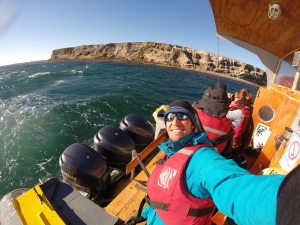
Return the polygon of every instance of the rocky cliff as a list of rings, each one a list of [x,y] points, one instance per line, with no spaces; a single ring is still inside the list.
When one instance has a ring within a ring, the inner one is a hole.
[[[149,42],[129,42],[127,43],[115,43],[95,45],[88,45],[58,49],[53,51],[50,60],[109,60],[128,61],[148,63],[164,65],[189,69],[197,70],[205,72],[224,74],[230,77],[244,80],[260,86],[266,86],[267,82],[267,77],[265,71],[240,61],[215,54],[199,50],[168,44]]]

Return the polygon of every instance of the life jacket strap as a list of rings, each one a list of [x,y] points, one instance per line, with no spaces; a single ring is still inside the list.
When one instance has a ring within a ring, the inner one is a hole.
[[[158,164],[163,165],[165,163],[166,159],[161,159],[157,160],[154,164]]]
[[[164,158],[161,158],[156,161],[156,162],[152,165],[157,164],[163,165],[169,157],[167,156],[169,155],[165,155]]]
[[[138,215],[137,213],[138,216],[141,215],[143,208],[146,202],[146,198],[143,198],[141,202],[138,210]]]
[[[213,144],[213,146],[215,146],[229,140],[235,135],[235,132],[232,128],[229,133],[228,131],[228,133],[217,138],[211,140],[211,141]]]
[[[209,207],[200,209],[190,208],[187,216],[200,217],[208,215],[214,210],[214,206]],[[168,210],[169,205],[168,203],[158,202],[150,200],[148,196],[145,197],[147,203],[153,208],[156,209],[166,211]]]
[[[161,210],[166,211],[167,211],[167,210],[169,206],[169,204],[168,203],[158,202],[150,200],[148,196],[146,196],[145,199],[149,206],[150,205],[152,208]]]

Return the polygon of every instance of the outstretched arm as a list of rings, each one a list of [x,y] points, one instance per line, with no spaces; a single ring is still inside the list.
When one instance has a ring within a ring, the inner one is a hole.
[[[208,190],[211,195],[213,200],[220,211],[236,221],[236,223],[240,225],[275,224],[277,200],[277,195],[279,187],[285,175],[254,175],[250,174],[245,170],[237,166],[237,164],[232,160],[227,160],[214,151],[210,148],[200,148],[195,154],[189,164],[195,163],[194,170],[194,174],[197,174],[198,180],[201,186]]]

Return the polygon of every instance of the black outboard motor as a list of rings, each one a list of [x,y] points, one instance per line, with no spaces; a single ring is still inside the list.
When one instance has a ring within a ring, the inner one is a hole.
[[[128,133],[134,141],[137,152],[140,152],[150,144],[154,140],[155,130],[152,124],[141,116],[134,114],[129,114],[121,120],[120,124],[120,128]]]
[[[124,170],[126,169],[126,165],[132,160],[132,151],[135,147],[134,141],[132,139],[126,132],[122,130],[118,127],[108,125],[99,130],[94,137],[94,148],[106,161],[110,167],[116,168]]]
[[[65,182],[69,184],[77,190],[82,191],[89,193],[98,193],[104,190],[110,185],[111,179],[108,166],[105,160],[94,150],[90,147],[84,144],[80,143],[74,143],[65,149],[65,150],[59,159],[59,163],[63,177]]]

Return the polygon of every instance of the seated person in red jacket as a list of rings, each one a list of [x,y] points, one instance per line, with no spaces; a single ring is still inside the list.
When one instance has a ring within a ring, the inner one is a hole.
[[[231,120],[227,119],[226,116],[228,112],[229,108],[230,100],[227,95],[226,90],[226,85],[222,83],[218,83],[215,87],[210,87],[205,91],[203,96],[201,100],[193,103],[193,106],[196,110],[199,118],[202,124],[205,131],[208,135],[209,139],[213,142],[215,147],[220,151],[218,152],[225,154],[224,150],[231,147],[233,133],[232,129]]]
[[[245,131],[248,124],[248,122],[252,112],[252,96],[247,89],[240,89],[235,92],[235,94],[228,93],[228,96],[230,99],[234,97],[234,101],[232,101],[229,107],[230,108],[228,113],[227,113],[226,117],[231,120],[234,127],[235,133],[234,137],[233,138],[233,144],[232,148],[235,149],[241,144],[242,136],[242,135]]]

